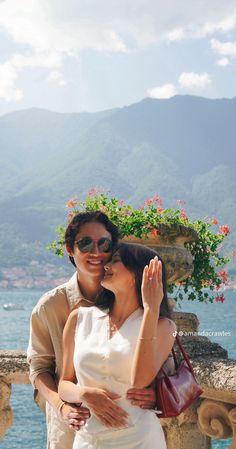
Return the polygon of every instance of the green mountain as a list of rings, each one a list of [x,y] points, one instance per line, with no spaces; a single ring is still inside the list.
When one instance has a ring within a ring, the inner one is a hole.
[[[211,100],[204,98],[188,96],[177,96],[167,100],[145,99],[139,103],[122,108],[90,114],[86,113],[61,114],[39,109],[30,109],[16,112],[0,117],[0,152],[1,156],[0,175],[0,242],[1,267],[27,265],[35,260],[45,264],[48,260],[53,263],[57,260],[45,250],[45,245],[54,238],[54,229],[57,224],[65,221],[66,213],[65,205],[67,200],[75,195],[82,198],[91,187],[95,186],[104,188],[136,205],[155,194],[160,194],[166,207],[176,206],[176,200],[185,200],[187,212],[194,216],[216,216],[224,224],[228,224],[233,229],[228,244],[228,251],[236,247],[236,180],[235,176],[236,158],[235,144],[236,140],[236,98]]]

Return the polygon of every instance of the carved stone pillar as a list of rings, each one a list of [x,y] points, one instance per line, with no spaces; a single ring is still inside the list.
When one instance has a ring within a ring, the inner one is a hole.
[[[210,439],[207,435],[202,434],[198,426],[197,406],[199,405],[199,399],[193,406],[189,408],[178,417],[174,419],[162,419],[161,421],[165,434],[167,446],[168,449],[210,449],[211,445]]]
[[[28,365],[26,359],[26,353],[19,351],[14,351],[0,351],[0,440],[3,439],[6,432],[13,422],[13,413],[10,406],[11,385],[16,383],[19,384],[24,384],[29,383],[28,372]]]
[[[199,423],[199,427],[202,432],[212,438],[223,439],[233,437],[232,443],[229,449],[236,449],[236,408],[234,405],[212,400],[205,399],[201,404],[198,410]]]
[[[13,421],[13,413],[10,406],[11,386],[11,384],[7,384],[5,381],[0,378],[0,439],[4,438],[4,436],[10,426],[12,425]]]
[[[236,407],[234,406],[230,411],[228,416],[231,424],[233,437],[232,444],[229,449],[236,449]]]

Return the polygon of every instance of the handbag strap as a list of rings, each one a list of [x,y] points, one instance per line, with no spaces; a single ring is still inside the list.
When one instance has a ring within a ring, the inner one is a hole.
[[[184,358],[190,370],[194,377],[195,379],[195,375],[191,364],[189,358],[184,349],[178,334],[176,334],[175,340],[177,343]],[[174,348],[172,348],[172,353],[174,360],[175,368],[177,371],[178,365],[177,359]],[[166,373],[164,368],[161,367],[161,371],[167,376],[167,373]],[[164,319],[166,317],[162,316],[158,318],[160,319]]]
[[[178,335],[176,335],[176,341],[185,360],[188,366],[194,377],[195,377],[193,369],[188,356],[186,353],[185,349],[184,349],[181,341]]]
[[[171,350],[174,361],[175,369],[176,371],[178,368],[178,363],[177,358],[173,347],[172,350]]]

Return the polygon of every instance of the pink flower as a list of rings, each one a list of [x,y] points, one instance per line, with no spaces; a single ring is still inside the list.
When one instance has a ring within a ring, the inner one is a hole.
[[[159,231],[156,229],[152,229],[150,232],[151,235],[155,237],[159,234]]]
[[[163,212],[163,208],[162,207],[158,207],[157,209],[157,213],[158,211],[161,215]]]
[[[153,203],[157,204],[160,203],[160,206],[162,204],[162,200],[160,196],[159,195],[155,195],[152,199]]]
[[[218,275],[220,277],[221,277],[223,282],[227,282],[228,278],[228,274],[226,270],[223,270],[219,272]]]
[[[212,220],[212,224],[215,225],[219,224],[218,223],[218,222],[217,218],[213,218]]]
[[[88,192],[88,196],[94,196],[98,195],[99,191],[96,187],[92,187]]]
[[[180,214],[180,216],[185,222],[187,219],[188,218],[186,213],[184,209],[181,209]]]
[[[230,232],[230,227],[226,225],[222,225],[224,226],[220,226],[219,229],[222,234],[228,235]]]
[[[153,202],[152,201],[151,199],[147,199],[146,201],[145,199],[145,204],[148,205],[149,205]]]
[[[67,203],[66,207],[69,208],[75,208],[76,204],[76,199],[75,197],[71,199],[67,202]]]
[[[217,295],[215,298],[215,302],[219,302],[223,303],[225,299],[224,294],[220,294],[222,295]]]

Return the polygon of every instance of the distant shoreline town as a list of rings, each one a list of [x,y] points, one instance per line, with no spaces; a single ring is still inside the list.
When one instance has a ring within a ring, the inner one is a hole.
[[[63,267],[59,267],[49,264],[39,266],[39,264],[35,264],[32,268],[32,265],[26,267],[22,266],[10,267],[5,267],[0,269],[0,290],[28,289],[37,290],[44,290],[53,288],[58,285],[62,284],[67,281],[72,274],[66,271]]]
[[[47,264],[43,265],[36,262],[28,266],[22,266],[8,267],[0,268],[0,290],[16,290],[14,289],[23,290],[45,290],[53,288],[65,282],[70,278],[73,273],[73,271],[67,269],[63,266],[59,267],[51,264]],[[223,289],[236,289],[236,280],[234,279],[229,282],[228,286]]]

